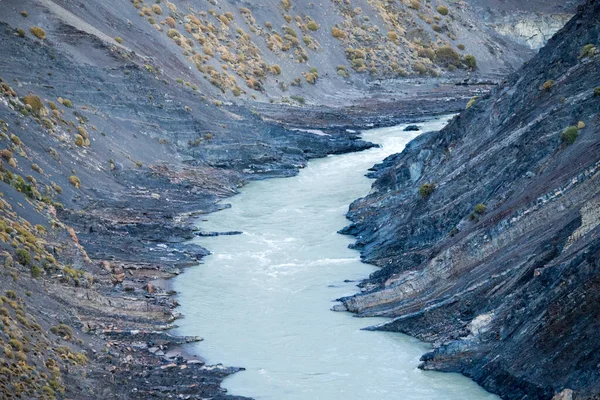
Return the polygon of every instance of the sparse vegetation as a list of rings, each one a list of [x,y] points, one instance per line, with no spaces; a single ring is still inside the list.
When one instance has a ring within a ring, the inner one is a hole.
[[[460,56],[456,51],[449,46],[445,46],[438,48],[435,52],[435,57],[436,63],[442,66],[447,67],[451,66],[458,67],[461,61]]]
[[[27,250],[20,248],[15,251],[15,253],[16,259],[18,263],[24,266],[29,266],[31,263],[31,256],[29,252]]]
[[[80,180],[77,176],[73,175],[69,177],[69,183],[78,189],[80,188],[81,181]]]
[[[548,80],[542,85],[541,90],[545,91],[549,91],[554,85],[554,80]]]
[[[306,25],[309,30],[313,31],[317,31],[319,28],[319,26],[316,22],[311,20],[312,21],[309,21],[307,25]]]
[[[336,27],[332,27],[331,31],[333,37],[339,39],[343,39],[346,37],[346,33],[342,30]]]
[[[421,1],[419,0],[410,0],[409,7],[415,10],[419,10],[421,7]]]
[[[439,14],[446,16],[450,13],[449,12],[448,7],[440,5],[442,6],[438,6],[436,10],[437,10]]]
[[[158,15],[162,15],[163,11],[161,7],[157,4],[152,5],[152,8],[151,8],[154,13],[154,14]]]
[[[466,66],[471,69],[475,69],[477,66],[476,58],[472,55],[471,56],[470,54],[465,56],[464,61]]]
[[[282,71],[280,66],[276,64],[272,66],[271,67],[271,72],[275,75],[280,75]]]
[[[71,340],[73,337],[73,332],[72,328],[67,325],[63,324],[59,324],[59,325],[53,327],[49,330],[53,333],[65,339],[66,340]]]
[[[582,49],[580,53],[580,58],[582,58],[591,57],[595,55],[595,49],[596,51],[595,45],[591,44],[586,44]]]
[[[566,144],[569,145],[574,144],[579,135],[579,131],[577,127],[578,126],[569,126],[562,132],[561,137],[562,141]]]
[[[429,184],[424,184],[420,186],[419,190],[419,194],[423,199],[427,199],[432,195],[436,188],[435,184],[433,183],[427,183]]]
[[[81,135],[77,134],[75,136],[75,144],[80,147],[84,146],[85,142],[85,140]]]
[[[46,37],[46,33],[42,28],[35,26],[30,28],[30,32],[39,39],[43,41]]]
[[[474,213],[480,215],[484,214],[486,210],[486,206],[485,205],[480,203],[481,204],[477,204],[474,208]]]
[[[24,96],[23,101],[26,105],[30,106],[34,114],[39,116],[44,108],[43,102],[41,100],[39,96],[30,94],[31,95]]]
[[[474,105],[478,98],[478,96],[473,96],[475,97],[472,97],[469,101],[466,106],[466,109],[468,109]]]

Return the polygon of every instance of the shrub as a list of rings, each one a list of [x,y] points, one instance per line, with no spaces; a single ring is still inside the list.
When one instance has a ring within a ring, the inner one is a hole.
[[[62,104],[66,107],[68,108],[72,108],[72,106],[73,106],[71,101],[67,99],[63,99],[63,100]]]
[[[579,134],[579,130],[578,130],[577,126],[569,126],[562,132],[561,137],[562,141],[568,145],[573,144],[576,140]]]
[[[351,75],[349,73],[345,66],[340,66],[342,65],[338,66],[337,67],[337,74],[342,77],[347,78]]]
[[[25,30],[21,28],[17,28],[16,31],[17,35],[20,37],[24,38],[26,36],[26,32]]]
[[[477,66],[476,58],[472,55],[468,54],[470,55],[466,55],[464,59],[465,63],[465,64],[468,68],[475,69]]]
[[[548,80],[542,85],[541,90],[545,91],[549,91],[554,85],[555,82],[552,80]]]
[[[445,6],[438,6],[437,9],[438,13],[445,16],[448,15],[449,11],[447,7]]]
[[[427,67],[423,64],[419,62],[415,62],[412,67],[414,71],[422,75],[426,73],[427,71]]]
[[[29,266],[31,262],[31,257],[30,253],[26,250],[22,248],[18,249],[17,249],[15,253],[17,262],[24,266]]]
[[[600,87],[596,87],[595,89],[594,87],[594,94],[596,97],[600,97]]]
[[[465,50],[465,45],[463,44],[459,44],[458,43],[457,48],[462,51],[463,50]]]
[[[333,37],[339,39],[343,39],[346,37],[346,33],[342,30],[336,27],[332,27],[331,31]]]
[[[318,80],[318,75],[314,73],[310,72],[305,74],[305,79],[307,83],[312,84],[316,84],[317,78]]]
[[[18,351],[22,351],[23,349],[23,343],[16,339],[11,339],[10,338],[9,343],[14,349]]]
[[[282,7],[287,11],[289,11],[291,7],[291,1],[289,0],[282,0],[281,3]]]
[[[478,98],[478,96],[474,96],[476,97],[472,97],[469,101],[466,106],[466,109],[468,109],[474,105]]]
[[[421,6],[421,1],[419,0],[411,0],[409,4],[409,7],[416,10],[419,10]]]
[[[11,151],[7,149],[2,149],[4,150],[0,150],[0,155],[4,160],[9,161],[11,160],[13,156]]]
[[[69,183],[75,187],[79,189],[80,187],[81,182],[79,178],[77,176],[73,175],[69,177]]]
[[[38,38],[38,39],[43,40],[46,38],[46,33],[42,28],[38,27],[31,27],[30,30],[31,33]]]
[[[52,333],[64,338],[69,341],[73,336],[73,332],[72,328],[67,325],[63,324],[59,324],[59,325],[52,327],[50,330]]]
[[[35,114],[39,116],[41,112],[44,107],[42,102],[39,96],[30,94],[31,95],[28,95],[23,98],[23,102],[31,107],[34,113]]]
[[[317,31],[319,29],[319,25],[314,21],[311,20],[307,25],[307,28],[312,31]]]
[[[477,204],[474,208],[474,213],[481,215],[485,213],[486,209],[486,207],[485,205],[480,203],[481,204]]]
[[[290,96],[291,99],[296,101],[301,104],[305,104],[305,100],[304,97],[296,96]]]
[[[394,42],[397,42],[398,40],[398,36],[396,32],[392,31],[389,31],[387,35],[388,39]]]
[[[43,271],[39,266],[35,265],[31,267],[31,274],[34,279],[36,279],[40,277]]]
[[[436,187],[434,183],[430,183],[428,184],[424,184],[420,186],[419,190],[419,194],[421,198],[426,199],[430,197],[433,193],[434,192]]]
[[[580,130],[584,129],[586,125],[585,124],[583,121],[579,121],[577,125],[578,130]]]
[[[428,48],[422,48],[417,51],[419,57],[426,58],[432,61],[435,59],[435,53],[432,49]]]
[[[166,24],[171,28],[175,28],[176,24],[176,21],[171,17],[167,17],[165,20]]]
[[[115,41],[120,44],[124,43],[123,42],[123,39],[120,37],[115,37]]]
[[[19,13],[24,17],[28,17],[28,12],[24,10]]]
[[[271,71],[274,75],[280,75],[282,71],[280,66],[276,64],[270,67]]]
[[[161,7],[157,4],[153,4],[155,5],[152,5],[152,11],[157,15],[162,15],[163,12]]]
[[[440,65],[447,67],[451,65],[455,66],[455,67],[460,65],[460,55],[453,49],[449,46],[444,46],[437,49],[435,54],[436,63]]]
[[[595,46],[592,44],[586,44],[582,49],[580,54],[580,58],[590,57],[594,56],[595,52]]]
[[[17,297],[16,292],[12,290],[7,290],[5,293],[6,297],[9,299],[15,300]]]
[[[85,142],[85,140],[81,135],[77,134],[76,136],[75,134],[75,144],[80,147],[84,146]]]

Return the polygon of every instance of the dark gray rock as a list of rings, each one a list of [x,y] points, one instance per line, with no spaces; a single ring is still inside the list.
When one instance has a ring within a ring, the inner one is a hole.
[[[600,1],[590,0],[533,60],[457,117],[443,131],[424,134],[409,144],[402,154],[392,156],[373,169],[371,176],[376,178],[371,195],[352,203],[348,216],[354,223],[341,232],[357,235],[356,248],[361,250],[363,259],[382,268],[362,284],[364,292],[342,300],[348,309],[362,316],[386,316],[394,319],[374,329],[403,332],[435,344],[434,350],[423,356],[422,369],[461,372],[506,399],[550,399],[557,393],[574,391],[576,399],[600,394],[600,339],[596,333],[600,328],[600,186],[597,181],[600,170],[600,97],[593,94],[600,81],[600,55],[581,56],[584,45],[600,43]],[[573,145],[560,137],[565,128],[578,125],[579,120],[585,123]],[[435,191],[425,199],[418,192],[423,184],[435,184]],[[544,90],[544,82],[554,81]]]

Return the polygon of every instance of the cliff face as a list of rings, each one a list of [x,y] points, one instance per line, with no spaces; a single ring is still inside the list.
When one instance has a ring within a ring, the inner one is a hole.
[[[353,224],[344,230],[357,236],[356,246],[366,261],[382,267],[363,284],[363,293],[342,300],[347,309],[362,316],[388,316],[393,320],[374,329],[404,332],[434,343],[436,349],[423,357],[422,368],[462,372],[505,399],[548,398],[564,390],[573,390],[577,399],[600,393],[599,359],[600,299],[600,116],[600,1],[590,0],[538,55],[489,94],[478,99],[440,132],[424,134],[408,145],[403,153],[391,157],[371,172],[376,179],[371,194],[353,203],[348,214]]]

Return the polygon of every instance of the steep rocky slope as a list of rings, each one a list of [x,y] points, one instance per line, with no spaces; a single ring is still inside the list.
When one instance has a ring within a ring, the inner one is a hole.
[[[371,194],[353,204],[348,215],[354,223],[344,231],[358,236],[356,244],[366,261],[382,267],[363,284],[363,293],[342,300],[345,307],[361,316],[386,316],[394,319],[374,329],[404,332],[434,343],[436,349],[423,356],[422,368],[460,372],[473,378],[489,390],[509,399],[535,398],[548,399],[559,393],[566,398],[590,398],[600,393],[599,357],[600,245],[600,1],[590,0],[538,55],[489,94],[475,100],[442,131],[425,134],[409,144],[403,153],[391,157],[373,169],[372,176],[377,178]]]
[[[486,92],[488,85],[455,85],[455,81],[496,79],[531,55],[531,50],[499,35],[492,26],[480,21],[470,3],[357,1],[301,2],[176,1],[172,2],[50,0],[0,1],[0,254],[0,397],[59,398],[225,398],[219,382],[237,368],[207,366],[200,360],[179,355],[177,344],[201,339],[175,337],[168,333],[178,317],[176,302],[164,281],[199,261],[208,250],[185,244],[195,233],[191,221],[197,215],[217,210],[217,201],[233,194],[248,180],[293,175],[311,158],[370,147],[348,130],[462,109],[470,97]],[[322,134],[288,128],[321,128]]]
[[[486,1],[471,2],[404,0],[393,1],[373,0],[340,0],[321,2],[271,0],[264,2],[247,2],[210,0],[153,2],[140,0],[99,2],[52,0],[27,1],[3,0],[0,19],[11,24],[17,33],[31,36],[30,27],[37,26],[46,31],[46,40],[69,52],[79,61],[95,64],[99,61],[77,42],[83,32],[123,52],[135,52],[149,71],[164,73],[184,87],[221,99],[254,99],[299,105],[334,97],[337,104],[361,97],[361,91],[380,80],[414,77],[439,77],[447,79],[480,79],[499,78],[512,71],[532,55],[528,45],[539,46],[566,22],[565,15],[572,13],[573,5],[551,8],[564,2],[552,0],[537,8],[549,13],[543,18],[532,12],[537,7],[527,7],[515,18],[492,11],[487,21],[480,16],[497,6]],[[543,34],[531,33],[536,38],[524,39],[534,29]],[[507,4],[519,7],[520,2],[512,1]],[[27,18],[21,16],[22,11],[29,13]]]

